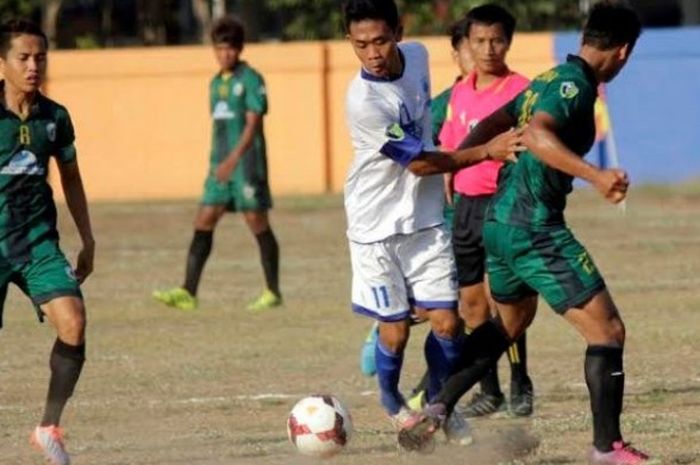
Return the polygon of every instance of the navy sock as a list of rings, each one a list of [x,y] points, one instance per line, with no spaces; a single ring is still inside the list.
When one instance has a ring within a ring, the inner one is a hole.
[[[395,353],[384,346],[379,339],[376,345],[375,354],[378,384],[380,389],[381,403],[390,415],[395,415],[404,404],[404,400],[399,390],[399,381],[403,360],[403,353]]]
[[[424,349],[430,380],[427,391],[427,397],[428,401],[432,400],[437,394],[454,367],[456,360],[460,357],[462,338],[447,339],[437,335],[431,330],[426,337]]]

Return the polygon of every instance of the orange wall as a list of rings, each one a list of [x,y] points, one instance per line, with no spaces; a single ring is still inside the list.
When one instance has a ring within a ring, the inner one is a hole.
[[[170,47],[162,48],[51,52],[47,91],[50,96],[68,107],[75,123],[80,164],[88,196],[94,200],[157,199],[199,197],[207,168],[210,133],[208,113],[208,81],[217,69],[209,47]],[[344,102],[347,85],[359,68],[349,45],[342,40],[324,43],[252,44],[246,47],[243,57],[263,74],[267,82],[270,111],[265,120],[271,188],[274,194],[304,194],[341,191],[351,152],[344,119]],[[530,76],[553,65],[553,48],[551,35],[517,35],[509,59],[512,68]],[[430,50],[434,92],[452,83],[455,72],[449,53],[449,44],[446,38],[429,38],[422,40]]]

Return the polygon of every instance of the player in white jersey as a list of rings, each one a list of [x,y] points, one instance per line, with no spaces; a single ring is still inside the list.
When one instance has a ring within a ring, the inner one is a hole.
[[[382,404],[398,428],[403,428],[418,420],[418,416],[407,408],[398,387],[404,350],[409,336],[411,310],[429,320],[432,328],[426,339],[425,354],[431,377],[428,398],[439,390],[441,383],[448,375],[461,349],[454,262],[449,235],[442,226],[443,182],[440,175],[486,159],[513,159],[515,152],[520,150],[520,133],[513,130],[497,136],[487,144],[471,149],[446,153],[436,151],[432,143],[430,112],[430,85],[427,50],[417,43],[398,44],[403,34],[394,0],[347,0],[343,6],[344,22],[349,40],[363,68],[350,85],[347,98],[347,118],[355,154],[345,185],[345,201],[353,276],[352,301],[354,311],[375,318],[379,323],[379,339],[375,355]],[[461,434],[465,431],[459,424],[448,421],[448,438],[451,431]]]

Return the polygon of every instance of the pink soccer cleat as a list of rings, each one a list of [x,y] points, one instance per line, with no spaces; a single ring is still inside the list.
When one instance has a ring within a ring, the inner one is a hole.
[[[63,438],[63,433],[62,429],[54,425],[51,425],[43,427],[38,425],[30,435],[30,444],[35,448],[43,453],[47,463],[51,465],[70,465],[70,458],[65,449]]]
[[[613,450],[608,452],[601,452],[594,448],[591,451],[589,458],[589,465],[657,465],[661,463],[659,460],[650,458],[648,455],[634,448],[628,443],[621,441],[617,441],[613,443]]]

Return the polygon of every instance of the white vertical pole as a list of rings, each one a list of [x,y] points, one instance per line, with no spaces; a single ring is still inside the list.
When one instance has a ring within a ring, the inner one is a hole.
[[[221,17],[225,15],[226,13],[226,0],[213,0],[212,7],[212,13],[213,19],[216,19]]]

